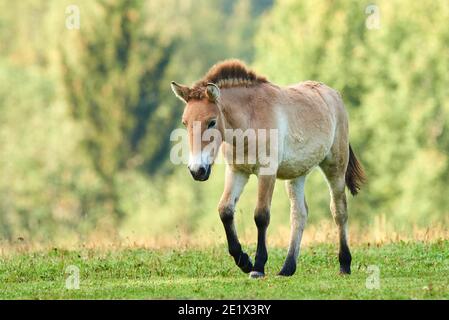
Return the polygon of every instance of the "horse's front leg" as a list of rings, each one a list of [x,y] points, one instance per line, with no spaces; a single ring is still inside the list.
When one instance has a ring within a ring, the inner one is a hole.
[[[248,273],[254,268],[248,255],[243,251],[236,232],[234,221],[235,206],[249,178],[246,174],[235,171],[229,166],[226,169],[225,188],[219,204],[219,212],[225,231],[228,243],[229,254],[234,258],[235,262],[243,272]]]
[[[259,278],[265,275],[264,267],[268,259],[268,254],[266,244],[266,233],[270,220],[270,209],[273,192],[276,180],[276,176],[259,176],[258,187],[258,198],[254,216],[255,221],[258,231],[258,237],[257,248],[254,267],[250,275],[251,278]]]

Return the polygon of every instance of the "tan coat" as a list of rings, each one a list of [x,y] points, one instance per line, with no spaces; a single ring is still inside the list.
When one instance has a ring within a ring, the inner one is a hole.
[[[220,63],[214,66],[205,77],[191,88],[173,83],[172,88],[175,94],[186,103],[182,120],[188,131],[190,146],[189,168],[195,180],[207,181],[220,144],[228,163],[224,191],[218,207],[228,240],[230,254],[234,257],[236,264],[245,272],[249,272],[252,278],[264,277],[264,266],[268,257],[265,237],[270,218],[271,201],[276,179],[286,180],[286,187],[291,203],[291,230],[289,251],[280,275],[290,276],[295,272],[300,243],[308,214],[304,191],[306,177],[313,168],[319,166],[327,179],[331,195],[331,211],[339,230],[340,250],[339,254],[340,272],[346,274],[350,273],[351,258],[347,237],[347,211],[345,185],[355,196],[364,180],[364,173],[349,144],[348,135],[348,116],[341,97],[338,92],[321,83],[309,81],[283,88],[273,84],[250,70],[241,62],[233,60]],[[255,265],[240,246],[234,224],[235,207],[250,174],[257,174],[259,181],[257,203],[254,216],[258,231],[258,242]],[[195,130],[202,135],[209,129],[218,130],[222,139],[213,139],[214,148],[208,150],[209,140],[194,144]],[[250,160],[252,145],[258,151],[266,145],[270,154],[276,153],[275,160],[268,164],[259,152]],[[276,133],[273,137],[266,132],[265,136],[258,134],[262,129]],[[271,174],[261,174],[267,167],[274,168]],[[243,152],[245,156],[241,162],[236,157]],[[233,132],[232,136],[227,136],[227,132]]]

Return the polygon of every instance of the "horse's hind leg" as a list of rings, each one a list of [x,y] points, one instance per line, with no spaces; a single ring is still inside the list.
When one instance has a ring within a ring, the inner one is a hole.
[[[304,189],[306,176],[302,176],[294,180],[286,181],[286,187],[291,203],[291,236],[289,248],[286,260],[281,271],[280,271],[279,275],[284,276],[290,276],[294,274],[296,270],[297,258],[299,254],[301,240],[304,228],[307,220],[308,212],[307,205],[305,200]]]
[[[340,274],[351,274],[351,256],[348,244],[347,228],[348,226],[348,215],[345,191],[345,181],[346,165],[341,165],[347,162],[347,156],[342,155],[339,159],[329,159],[324,161],[320,166],[327,179],[329,185],[331,197],[330,210],[339,230],[339,241],[340,245],[339,252]]]

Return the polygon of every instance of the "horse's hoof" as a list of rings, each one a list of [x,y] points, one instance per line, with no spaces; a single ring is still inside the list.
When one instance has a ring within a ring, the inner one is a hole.
[[[293,275],[296,271],[296,264],[294,263],[288,263],[287,261],[279,273],[278,274],[279,276],[283,276],[288,277]]]
[[[252,261],[251,260],[248,255],[244,253],[243,256],[244,261],[244,265],[243,266],[239,266],[241,270],[245,273],[250,273],[253,267]]]
[[[294,272],[293,273],[291,272],[280,271],[278,274],[278,276],[287,277],[293,276]]]
[[[249,278],[252,279],[257,279],[265,277],[265,274],[261,272],[255,271],[251,271],[249,275]]]
[[[341,265],[339,274],[345,276],[349,275],[351,274],[351,270],[349,266],[344,267],[342,266]]]

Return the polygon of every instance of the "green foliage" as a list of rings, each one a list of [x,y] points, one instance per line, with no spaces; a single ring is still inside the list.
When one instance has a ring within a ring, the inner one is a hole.
[[[161,147],[160,143],[142,148],[149,131],[148,127],[153,123],[152,131],[169,135],[165,122],[151,120],[159,106],[161,89],[158,81],[163,75],[171,55],[173,43],[164,44],[159,34],[146,33],[144,27],[145,18],[142,13],[142,1],[109,1],[100,3],[91,10],[96,10],[98,17],[87,26],[82,29],[78,40],[77,57],[72,64],[64,53],[63,65],[65,69],[64,80],[67,95],[73,116],[83,124],[85,148],[93,166],[109,188],[105,192],[105,199],[110,201],[114,212],[120,215],[121,211],[116,194],[116,175],[122,170],[145,160],[150,165],[159,160]]]
[[[94,221],[100,208],[95,206],[98,200],[98,192],[102,187],[101,183],[83,158],[78,157],[79,151],[77,146],[81,137],[78,127],[71,120],[66,105],[55,99],[54,85],[50,78],[43,76],[39,71],[8,66],[1,60],[0,65],[0,115],[0,210],[1,214],[0,225],[0,232],[3,239],[21,238],[47,241],[64,235],[68,240],[74,237],[73,231],[87,231],[86,227]],[[90,211],[87,216],[87,207]]]
[[[179,251],[167,250],[154,251],[136,248],[107,251],[96,249],[84,249],[72,251],[56,249],[44,252],[16,254],[0,258],[0,299],[158,299],[162,298],[231,299],[448,299],[447,267],[448,259],[442,252],[449,250],[449,243],[443,241],[430,244],[420,243],[394,243],[378,247],[361,246],[354,249],[353,274],[346,277],[338,276],[337,247],[327,245],[319,245],[306,248],[300,258],[297,273],[291,278],[281,278],[276,276],[285,258],[286,250],[270,249],[266,278],[262,280],[252,280],[238,269],[224,246],[213,247],[205,250],[193,249]],[[67,290],[64,285],[69,274],[65,272],[68,266],[78,266],[80,273],[80,290]],[[367,279],[374,274],[367,267],[373,265],[379,267],[379,289],[370,289],[366,285]]]

